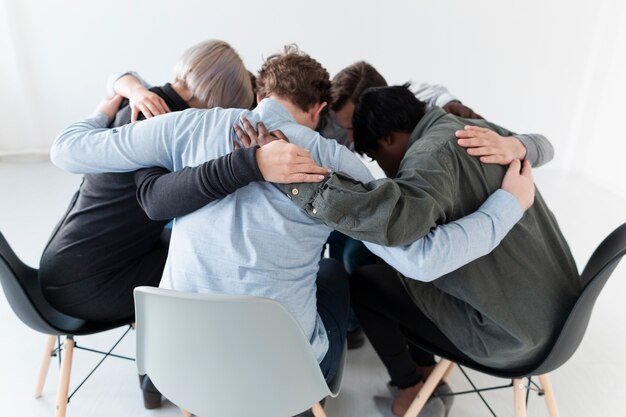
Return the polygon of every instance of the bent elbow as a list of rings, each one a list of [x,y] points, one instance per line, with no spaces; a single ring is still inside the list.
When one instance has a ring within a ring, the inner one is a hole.
[[[167,216],[163,213],[158,210],[152,210],[147,207],[144,206],[144,205],[140,205],[146,214],[149,219],[155,221],[164,221],[171,220],[171,217]]]
[[[430,282],[440,277],[435,271],[430,271],[427,267],[423,267],[418,265],[414,268],[397,271],[403,275],[411,279],[422,282]]]
[[[398,272],[407,277],[414,280],[424,282],[430,282],[440,277],[443,273],[440,266],[431,261],[430,262],[426,259],[419,256],[411,257],[415,260],[409,264],[403,265],[399,265]],[[430,259],[434,259],[431,256]]]
[[[154,204],[149,204],[148,202],[150,199],[144,196],[137,192],[137,201],[139,205],[149,219],[155,221],[166,221],[172,219],[162,210],[160,210],[158,206]]]
[[[65,138],[62,132],[55,140],[51,148],[50,153],[50,159],[53,164],[64,171],[76,174],[81,174],[84,173],[77,169],[76,165],[70,156],[71,156],[67,148],[64,144],[64,140]]]
[[[50,151],[50,159],[53,164],[59,168],[65,171],[73,173],[71,166],[69,163],[61,146],[57,144],[56,140]]]

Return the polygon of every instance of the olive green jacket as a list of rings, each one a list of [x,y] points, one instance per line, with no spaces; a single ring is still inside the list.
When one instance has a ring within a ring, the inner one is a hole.
[[[421,282],[399,275],[415,303],[461,351],[474,360],[486,366],[523,367],[547,349],[582,289],[579,276],[573,257],[556,221],[538,190],[534,204],[494,251],[430,283]],[[328,225],[354,238],[391,246],[407,244],[424,236],[435,226],[453,221],[473,212],[496,190],[500,188],[507,167],[482,163],[457,144],[454,133],[470,123],[493,129],[502,135],[512,135],[507,130],[484,121],[463,119],[448,114],[439,108],[432,108],[420,121],[411,135],[408,149],[395,179],[381,179],[366,184],[358,183],[341,174],[332,175],[324,184],[298,184],[299,193],[290,197],[312,216],[321,219]],[[292,187],[284,187],[287,194]]]

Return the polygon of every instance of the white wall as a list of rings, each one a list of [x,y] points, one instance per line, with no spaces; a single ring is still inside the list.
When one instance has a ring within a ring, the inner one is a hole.
[[[624,141],[619,137],[622,102],[626,90],[622,75],[626,68],[624,23],[626,19],[622,0],[530,0],[524,1],[456,0],[388,1],[319,1],[306,3],[284,0],[244,2],[206,1],[115,1],[103,2],[70,1],[0,0],[0,150],[47,148],[58,131],[70,122],[90,112],[103,94],[106,76],[114,70],[133,68],[155,83],[169,82],[176,59],[185,48],[201,40],[215,37],[229,41],[240,53],[251,70],[259,69],[263,57],[277,51],[285,43],[295,42],[334,73],[358,59],[368,59],[394,84],[409,80],[441,83],[487,118],[514,130],[545,133],[555,145],[558,154],[550,168],[588,176],[626,195],[625,176],[619,170]]]

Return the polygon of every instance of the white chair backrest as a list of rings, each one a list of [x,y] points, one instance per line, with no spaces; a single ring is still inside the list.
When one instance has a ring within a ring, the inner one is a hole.
[[[304,411],[327,395],[333,395],[326,384],[309,342],[298,323],[278,302],[260,297],[185,293],[149,287],[135,288],[137,344],[137,365],[140,374],[147,374],[163,395],[179,406],[199,416],[240,417],[244,416],[267,417],[288,417]]]

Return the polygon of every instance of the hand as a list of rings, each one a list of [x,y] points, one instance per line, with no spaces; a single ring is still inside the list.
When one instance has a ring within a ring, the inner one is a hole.
[[[476,156],[480,156],[480,161],[484,163],[492,163],[504,165],[508,165],[515,159],[523,160],[526,155],[526,148],[518,139],[512,136],[508,137],[503,137],[491,129],[474,126],[465,126],[464,130],[459,130],[455,132],[456,137],[460,139],[456,142],[461,146],[466,148],[469,155]]]
[[[304,182],[319,182],[323,180],[325,175],[331,174],[328,168],[319,167],[311,157],[308,151],[283,140],[275,140],[259,148],[256,152],[256,157],[259,168],[265,180],[269,182],[286,184]]]
[[[482,119],[482,117],[474,112],[472,109],[464,105],[458,100],[454,100],[443,106],[443,110],[454,115],[465,118],[472,119]]]
[[[501,188],[509,192],[515,196],[525,212],[533,204],[535,195],[535,190],[531,166],[527,159],[523,163],[523,167],[521,161],[515,158],[511,163],[503,179],[502,186]]]
[[[240,120],[245,128],[245,132],[236,122],[233,127],[244,148],[248,148],[256,145],[263,146],[275,140],[281,140],[289,142],[289,139],[279,130],[269,132],[263,122],[258,122],[257,125],[258,133],[246,117],[240,116]],[[239,144],[235,143],[235,149],[240,148]]]
[[[158,95],[148,90],[147,88],[140,84],[134,87],[129,95],[129,104],[132,110],[131,117],[131,122],[135,122],[138,118],[140,111],[147,119],[149,118],[170,112],[169,108],[163,99]]]
[[[99,112],[107,115],[109,119],[113,119],[119,108],[123,99],[123,97],[119,95],[115,95],[115,96],[103,99],[96,108],[96,112]]]

